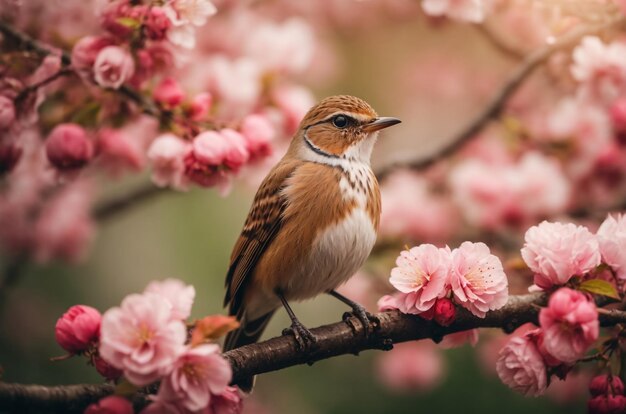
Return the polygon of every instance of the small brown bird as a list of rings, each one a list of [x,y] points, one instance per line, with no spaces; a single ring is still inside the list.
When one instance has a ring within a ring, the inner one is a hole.
[[[369,104],[356,97],[341,95],[325,98],[306,114],[285,155],[264,180],[256,194],[242,232],[234,247],[226,280],[226,291],[224,306],[229,306],[229,313],[236,316],[242,326],[227,336],[224,347],[225,351],[257,341],[273,314],[283,304],[292,321],[291,330],[302,349],[315,342],[315,337],[298,321],[287,301],[309,299],[325,292],[348,304],[367,329],[369,325],[368,315],[363,307],[336,292],[336,288],[349,279],[362,265],[370,253],[375,241],[380,217],[380,195],[378,183],[370,167],[370,158],[379,130],[397,124],[400,120],[388,117],[379,117]],[[251,379],[237,384],[244,390],[251,389]]]

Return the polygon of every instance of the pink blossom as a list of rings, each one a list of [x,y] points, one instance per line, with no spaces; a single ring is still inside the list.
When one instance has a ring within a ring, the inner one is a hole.
[[[401,252],[400,256],[396,260],[397,267],[392,269],[389,282],[397,289],[406,295],[401,303],[400,310],[405,313],[420,313],[428,310],[435,305],[435,301],[447,293],[448,276],[450,271],[451,255],[449,249],[438,248],[430,244],[424,244]]]
[[[207,407],[215,395],[223,393],[227,388],[232,376],[230,364],[219,354],[219,345],[211,344],[204,344],[186,350],[175,362],[170,373],[161,383],[156,400],[161,400],[181,406],[190,411],[197,411]]]
[[[468,344],[474,347],[478,343],[479,337],[479,329],[471,329],[469,330],[457,332],[444,336],[443,340],[438,344],[441,348],[446,349],[456,348]]]
[[[291,18],[281,23],[268,23],[256,25],[248,37],[244,48],[244,53],[258,63],[263,70],[269,72],[299,73],[304,71],[311,63],[315,49],[315,39],[311,25],[301,18]]]
[[[607,45],[600,38],[593,36],[586,36],[573,52],[573,61],[571,72],[574,78],[581,83],[581,91],[584,96],[593,99],[598,99],[604,102],[611,102],[626,91],[626,63],[623,58],[626,53],[626,44],[617,41]]]
[[[94,64],[98,55],[102,49],[113,44],[113,40],[111,38],[103,36],[87,36],[80,39],[74,46],[72,50],[71,61],[72,67],[82,75],[87,75],[91,77]]]
[[[380,223],[380,235],[384,237],[409,237],[416,240],[431,241],[445,240],[459,225],[459,215],[456,208],[451,201],[449,197],[445,197],[432,191],[430,182],[425,177],[410,171],[402,170],[393,173],[385,179],[381,186],[382,209]],[[417,204],[421,208],[414,208]]]
[[[527,396],[537,396],[544,393],[548,384],[548,380],[546,368],[543,359],[532,334],[519,337],[512,337],[505,347],[500,350],[499,358],[496,364],[497,373],[502,382],[514,390],[519,392]]]
[[[67,351],[73,354],[83,352],[98,341],[101,319],[101,315],[99,311],[91,307],[84,305],[76,305],[71,307],[57,320],[55,328],[55,337],[60,346]]]
[[[120,175],[123,170],[140,171],[145,163],[144,154],[137,141],[136,137],[133,137],[121,130],[108,128],[104,128],[98,132],[98,136],[97,147],[99,162],[115,176]]]
[[[250,155],[251,159],[255,159],[271,155],[273,147],[271,143],[276,133],[275,129],[268,119],[262,115],[254,114],[248,116],[243,120],[240,131],[246,141],[246,147]]]
[[[207,21],[209,17],[215,14],[217,10],[210,0],[173,0],[164,7],[164,12],[170,20],[173,26],[167,33],[168,38],[173,44],[190,49],[195,48],[195,30],[194,26],[198,27],[204,25]]]
[[[202,120],[208,116],[213,100],[211,93],[202,93],[197,95],[191,100],[189,110],[189,116],[191,120],[198,121]]]
[[[291,136],[295,133],[302,119],[310,108],[314,105],[315,100],[311,91],[303,87],[289,86],[277,87],[273,92],[273,99],[283,115],[284,119],[284,124],[283,128],[286,135]]]
[[[131,21],[138,24],[144,13],[147,8],[134,6],[127,0],[113,0],[103,9],[101,15],[102,19],[102,27],[115,36],[122,38],[128,37],[133,33],[134,29],[133,25],[125,24],[121,22]]]
[[[247,159],[248,154],[245,148],[245,143],[241,135],[231,130],[236,134],[225,133],[223,129],[220,133],[213,131],[206,131],[197,136],[192,143],[192,151],[185,158],[185,173],[188,178],[199,185],[207,187],[217,185],[223,185],[227,180],[225,167],[232,169],[236,172]]]
[[[626,279],[626,255],[624,254],[626,247],[626,216],[620,213],[615,217],[609,214],[600,227],[597,232],[597,238],[602,259],[602,261],[610,266],[615,272],[618,278],[622,279]]]
[[[125,398],[116,395],[113,395],[103,398],[99,401],[88,406],[84,412],[86,414],[133,414],[134,412],[133,407],[130,401]]]
[[[232,129],[223,129],[218,132],[228,141],[229,147],[225,155],[224,163],[228,168],[234,172],[238,172],[241,167],[250,160],[250,154],[247,148],[248,144],[243,135]]]
[[[555,358],[566,363],[572,363],[581,358],[598,337],[599,331],[598,313],[595,304],[586,297],[583,293],[566,288],[562,288],[551,295],[547,308],[542,309],[539,316],[539,321],[544,333],[544,340],[543,345],[546,351]]]
[[[101,376],[107,380],[114,381],[118,380],[123,374],[123,371],[116,368],[111,365],[103,359],[98,355],[95,355],[92,359],[92,362],[96,370]]]
[[[398,293],[394,295],[385,295],[380,298],[377,302],[378,311],[383,312],[393,310],[397,310],[401,307],[402,299],[406,294]]]
[[[429,391],[439,385],[444,378],[445,362],[436,346],[432,342],[414,341],[395,344],[393,350],[379,355],[376,366],[379,378],[384,385],[393,390],[401,392],[409,392],[414,390]]]
[[[99,351],[102,358],[115,367],[124,371],[124,376],[134,385],[143,386],[151,383],[170,373],[176,360],[181,355],[186,337],[186,328],[184,322],[171,319],[171,306],[169,302],[159,295],[152,293],[145,293],[141,295],[135,294],[127,296],[122,302],[121,307],[115,307],[108,310],[103,316],[101,328],[101,339]]]
[[[626,134],[626,98],[620,98],[614,102],[611,106],[610,110],[610,114],[614,132],[622,139],[619,141],[623,141]]]
[[[0,130],[5,130],[12,126],[16,118],[15,107],[12,99],[10,99],[6,96],[0,95]]]
[[[170,2],[166,8],[166,13],[174,25],[178,26],[187,24],[191,24],[195,26],[201,26],[205,25],[209,17],[217,13],[217,10],[210,0],[174,0]]]
[[[93,156],[93,144],[88,138],[84,129],[80,126],[76,124],[67,123],[57,125],[50,133],[46,141],[46,154],[48,159],[53,166],[61,170],[76,169],[84,166]]]
[[[171,319],[176,320],[186,320],[190,316],[193,303],[195,296],[195,289],[193,286],[184,284],[182,281],[175,279],[167,279],[160,281],[154,281],[150,282],[144,291],[146,293],[153,293],[158,295],[165,299],[171,306]]]
[[[487,5],[485,0],[422,0],[422,6],[425,13],[432,16],[445,16],[455,20],[464,21],[475,23],[481,23],[485,17]]]
[[[463,242],[461,246],[452,252],[450,283],[455,300],[459,305],[465,308],[478,317],[485,317],[486,311],[498,309],[506,304],[508,297],[508,281],[500,260],[495,256],[491,254],[489,248],[483,243]]]
[[[54,259],[59,259],[74,262],[78,262],[84,259],[95,233],[95,225],[91,217],[93,189],[91,182],[76,180],[55,195],[43,206],[34,226],[33,246],[35,259],[39,262],[44,263]]]
[[[589,400],[587,405],[589,414],[618,414],[623,413],[626,408],[626,397],[622,395],[611,395],[607,396],[597,396]]]
[[[624,395],[624,384],[618,376],[612,375],[602,374],[594,377],[589,384],[589,391],[592,396],[605,395],[613,394],[614,395]]]
[[[259,67],[252,59],[246,58],[241,58],[234,60],[229,59],[224,56],[218,55],[210,60],[205,70],[208,71],[210,90],[214,97],[220,101],[220,105],[218,109],[219,114],[226,117],[238,117],[248,113],[253,109],[261,93],[261,78],[262,74]]]
[[[454,303],[450,299],[446,298],[440,298],[435,301],[433,318],[439,325],[444,326],[448,326],[453,323],[456,317],[456,309]]]
[[[156,87],[153,93],[153,98],[167,108],[173,108],[179,106],[183,101],[185,97],[184,92],[174,77],[167,77],[160,82]]]
[[[148,8],[146,18],[145,16],[144,24],[147,36],[152,40],[164,40],[172,24],[165,11],[162,7],[152,5],[152,6]]]
[[[522,257],[527,265],[535,274],[534,283],[541,288],[545,289],[564,284],[572,277],[576,275],[582,275],[600,264],[600,253],[597,239],[587,228],[569,223],[565,224],[557,222],[553,223],[544,221],[537,226],[534,226],[527,230],[525,237],[525,243],[521,251]]]
[[[147,155],[153,164],[152,181],[161,188],[169,185],[177,189],[186,189],[186,184],[184,172],[185,168],[184,157],[191,149],[191,145],[185,141],[170,133],[159,136],[154,140],[149,149]]]
[[[243,400],[238,387],[228,386],[221,394],[212,395],[210,405],[210,414],[240,414],[243,409]]]
[[[117,46],[107,46],[99,52],[94,63],[94,77],[96,82],[101,86],[107,88],[118,89],[127,81],[132,77],[135,69],[134,61],[131,55],[125,50]]]
[[[450,183],[455,201],[470,224],[496,230],[503,225],[519,225],[530,221],[534,218],[562,211],[568,204],[571,192],[571,187],[558,163],[554,160],[536,152],[528,152],[515,164],[495,164],[473,159],[462,161],[450,173]]]

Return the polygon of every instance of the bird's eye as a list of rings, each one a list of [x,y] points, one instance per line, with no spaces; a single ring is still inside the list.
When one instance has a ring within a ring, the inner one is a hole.
[[[336,115],[332,120],[333,125],[338,128],[343,128],[347,127],[349,122],[347,117],[342,115]]]

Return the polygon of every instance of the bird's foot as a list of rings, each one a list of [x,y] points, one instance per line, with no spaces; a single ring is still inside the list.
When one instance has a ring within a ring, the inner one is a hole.
[[[293,321],[290,327],[283,330],[282,335],[293,335],[298,345],[301,350],[308,350],[312,348],[317,342],[317,338],[305,327],[298,320]]]
[[[355,316],[361,323],[364,329],[365,335],[367,336],[375,331],[380,328],[380,321],[378,317],[366,311],[366,309],[361,305],[355,303],[352,307],[354,311],[345,313],[343,319],[346,320],[353,316]]]

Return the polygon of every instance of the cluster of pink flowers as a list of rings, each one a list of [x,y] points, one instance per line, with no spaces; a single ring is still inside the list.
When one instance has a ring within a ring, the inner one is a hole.
[[[481,228],[498,229],[504,225],[521,227],[541,217],[562,211],[569,204],[571,188],[561,168],[555,160],[536,152],[526,152],[518,162],[514,163],[505,159],[498,162],[491,162],[475,159],[468,159],[461,162],[450,172],[449,180],[453,197],[457,204],[462,207],[461,212],[469,223]]]
[[[551,295],[548,306],[540,311],[540,328],[528,332],[524,335],[513,337],[501,351],[496,365],[499,378],[511,388],[528,396],[537,396],[545,391],[549,383],[549,372],[567,372],[569,366],[585,355],[592,344],[598,339],[599,331],[598,314],[595,303],[582,293],[568,288],[562,288]]]
[[[153,402],[143,412],[149,413],[166,412],[198,412],[217,413],[226,411],[236,413],[241,411],[241,397],[237,388],[228,386],[232,376],[230,365],[221,355],[219,345],[207,341],[215,338],[203,336],[205,325],[231,325],[229,318],[208,317],[194,334],[192,341],[188,342],[186,321],[190,315],[195,293],[195,288],[173,278],[158,282],[151,282],[142,294],[133,294],[126,297],[120,307],[111,308],[102,315],[96,309],[81,305],[74,306],[57,321],[56,334],[58,343],[71,354],[84,354],[104,377],[111,380],[117,380],[122,376],[133,385],[141,387],[160,381],[159,392],[152,398]],[[107,405],[126,406],[119,397],[109,397],[87,409],[94,413],[101,412]]]
[[[210,0],[174,0],[156,4],[146,1],[108,0],[98,3],[95,12],[90,5],[73,4],[61,9],[50,3],[16,4],[15,29],[27,32],[45,18],[57,23],[38,32],[38,42],[52,53],[37,62],[35,54],[20,51],[21,44],[13,44],[11,36],[1,39],[14,53],[9,60],[25,59],[5,72],[0,82],[0,172],[7,180],[0,193],[0,224],[0,245],[11,254],[46,261],[58,259],[76,261],[84,258],[97,229],[90,213],[101,181],[92,177],[120,178],[126,173],[139,173],[150,164],[154,184],[184,191],[191,185],[220,188],[223,194],[237,176],[259,178],[280,155],[303,116],[313,103],[312,93],[291,79],[308,70],[317,46],[315,33],[304,19],[292,18],[279,22],[265,15],[225,5],[219,14]],[[85,191],[80,204],[60,196],[75,192],[76,187]],[[76,217],[72,220],[51,220],[49,213]],[[65,55],[56,46],[74,45]],[[79,19],[75,18],[80,10],[87,12]]]
[[[624,279],[624,261],[622,252],[626,245],[626,217],[620,214],[615,217],[609,215],[600,227],[595,235],[583,226],[577,226],[571,223],[553,223],[545,221],[536,226],[531,227],[526,233],[524,246],[521,251],[522,257],[529,268],[533,271],[535,285],[539,288],[545,290],[564,285],[574,277],[578,277],[583,280],[596,277],[594,270],[602,263],[608,265],[613,271],[617,279],[612,280],[613,285],[621,285]]]
[[[454,321],[455,304],[465,308],[478,317],[484,317],[488,311],[498,309],[505,305],[508,298],[508,282],[501,263],[497,257],[491,254],[489,248],[483,243],[464,242],[458,249],[441,248],[428,244],[421,245],[401,253],[396,262],[397,267],[391,270],[390,283],[400,292],[392,296],[385,296],[378,302],[381,310],[395,308],[404,313],[418,314],[428,319],[433,318],[440,324],[448,325]]]
[[[611,374],[605,374],[594,377],[589,384],[589,391],[592,397],[588,402],[588,411],[592,414],[619,413],[626,411],[626,397],[624,394],[624,384],[620,378]]]
[[[191,182],[204,187],[220,186],[222,188],[227,188],[231,178],[246,164],[272,154],[271,142],[275,134],[273,126],[264,116],[255,114],[245,118],[239,131],[227,128],[217,131],[205,131],[194,137],[190,143],[170,133],[159,136],[153,142],[148,151],[148,158],[153,162],[153,182],[160,186],[171,186],[177,189],[186,189]]]

